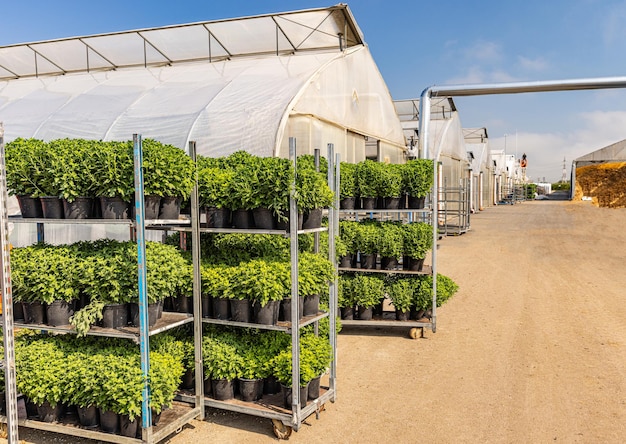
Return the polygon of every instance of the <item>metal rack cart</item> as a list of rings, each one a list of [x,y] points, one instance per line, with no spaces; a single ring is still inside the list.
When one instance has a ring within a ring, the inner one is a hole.
[[[298,212],[293,193],[295,186],[294,181],[289,206],[289,230],[258,230],[199,228],[199,232],[214,233],[250,233],[288,236],[290,240],[291,274],[291,294],[297,296],[292,298],[291,311],[291,322],[280,322],[276,325],[266,325],[205,318],[202,321],[208,324],[225,325],[233,327],[276,330],[291,334],[292,360],[292,387],[298,387],[300,383],[300,363],[299,332],[302,327],[312,324],[316,325],[321,318],[329,317],[330,331],[329,338],[333,354],[329,377],[328,387],[323,387],[319,398],[309,402],[305,407],[301,407],[299,390],[292,390],[292,410],[283,407],[280,395],[264,396],[261,400],[253,402],[245,402],[239,399],[221,401],[208,397],[203,397],[205,406],[272,419],[274,433],[278,438],[287,439],[293,430],[298,430],[305,419],[314,413],[318,416],[325,403],[336,401],[336,347],[337,281],[330,282],[329,294],[330,294],[329,312],[321,312],[316,315],[299,319],[298,277],[298,234],[317,233],[328,230],[324,228],[298,230]],[[328,144],[328,184],[335,191],[336,201],[338,205],[339,155],[333,164],[334,152],[334,145]],[[336,233],[338,221],[336,212],[332,207],[329,211],[329,233]],[[289,138],[291,166],[296,170],[296,138]],[[334,236],[329,235],[329,260],[336,265],[335,257]],[[193,402],[193,396],[182,394],[177,397],[184,401]],[[172,227],[174,231],[189,231],[188,227]],[[199,292],[200,284],[199,279],[194,281],[194,290]],[[195,395],[202,394],[203,388],[196,387]],[[192,208],[197,208],[198,202],[196,198],[192,203]],[[194,260],[194,268],[199,269],[199,260]],[[193,240],[194,245],[199,245],[199,237]],[[336,172],[332,165],[337,165]]]
[[[432,266],[424,266],[422,271],[368,269],[358,268],[339,268],[339,273],[380,273],[388,275],[433,275],[431,316],[429,321],[416,320],[400,321],[383,316],[370,320],[341,320],[342,326],[389,327],[410,327],[409,336],[414,339],[422,336],[425,328],[430,328],[432,332],[436,332],[437,284],[437,244],[439,235],[437,225],[432,222],[438,220],[438,207],[437,166],[434,170],[434,178],[430,204],[430,208],[418,209],[403,209],[393,210],[389,209],[361,210],[339,210],[341,216],[357,221],[367,218],[373,218],[375,214],[382,219],[409,222],[417,221],[428,222],[433,226],[433,245],[431,254]]]
[[[162,416],[158,426],[153,426],[149,404],[148,375],[150,366],[149,349],[149,337],[173,328],[193,322],[195,332],[202,332],[201,309],[199,298],[194,306],[194,315],[175,313],[165,313],[153,328],[148,327],[145,239],[145,227],[185,223],[183,221],[145,221],[142,162],[143,157],[141,135],[134,134],[133,138],[135,173],[135,220],[87,219],[33,219],[11,218],[12,223],[37,223],[38,241],[43,241],[45,236],[44,224],[127,224],[131,233],[131,237],[136,239],[138,250],[138,285],[140,326],[120,329],[91,328],[88,335],[125,338],[140,344],[141,368],[145,383],[142,393],[142,439],[138,439],[91,430],[81,427],[75,423],[48,423],[26,419],[18,419],[15,405],[17,397],[15,385],[15,362],[13,338],[12,300],[10,290],[3,286],[3,293],[5,352],[7,367],[7,417],[0,417],[0,422],[6,422],[11,436],[17,440],[17,423],[21,426],[115,443],[157,443],[178,430],[192,419],[204,417],[204,409],[199,399],[190,405],[186,403],[176,403],[171,410]],[[2,259],[3,285],[10,282],[9,254],[4,242],[8,240],[6,210],[6,188],[4,154],[4,149],[0,139],[2,150],[2,180],[0,184],[3,198],[2,207],[3,239],[3,254]],[[66,333],[74,333],[74,328],[15,323],[15,327]],[[202,368],[201,347],[201,336],[195,335],[195,350],[196,368]],[[190,143],[190,155],[195,159],[195,144]],[[193,194],[198,195],[195,188]]]

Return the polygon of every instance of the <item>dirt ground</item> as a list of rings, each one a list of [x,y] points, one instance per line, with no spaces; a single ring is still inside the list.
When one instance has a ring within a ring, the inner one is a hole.
[[[316,419],[313,415],[289,441],[309,443],[555,443],[626,443],[626,235],[626,209],[597,208],[590,203],[546,200],[490,208],[472,216],[470,231],[462,236],[442,238],[438,247],[438,271],[451,277],[460,285],[459,293],[438,311],[437,333],[426,332],[424,339],[410,340],[406,328],[383,330],[345,328],[338,340],[338,399]],[[172,443],[276,443],[270,420],[210,410],[206,422],[194,421],[168,440]],[[34,443],[68,443],[93,442],[22,429],[20,437]]]

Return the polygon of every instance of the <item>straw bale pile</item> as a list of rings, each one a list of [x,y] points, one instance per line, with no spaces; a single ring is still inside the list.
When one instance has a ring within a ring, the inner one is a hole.
[[[610,207],[615,208],[622,207],[626,207],[626,162],[610,163],[584,166],[576,169],[576,185],[574,199],[581,200],[583,196],[591,197],[594,204],[600,207]]]

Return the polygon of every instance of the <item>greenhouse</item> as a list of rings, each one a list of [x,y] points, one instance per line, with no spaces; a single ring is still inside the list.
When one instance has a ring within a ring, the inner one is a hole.
[[[470,196],[470,208],[472,212],[482,210],[486,207],[492,206],[494,202],[493,197],[494,176],[493,171],[493,164],[489,147],[489,143],[487,129],[483,128],[463,128],[465,142],[471,169]]]
[[[217,156],[244,150],[259,156],[288,156],[288,137],[297,137],[298,152],[303,155],[332,142],[344,161],[358,161],[365,158],[366,144],[375,146],[380,155],[394,163],[402,160],[405,147],[404,136],[388,90],[348,6],[344,4],[333,7],[251,17],[14,45],[0,48],[0,121],[4,121],[6,142],[18,137],[39,139],[78,138],[98,140],[129,140],[134,132],[184,149],[189,141],[196,141],[199,154]]]

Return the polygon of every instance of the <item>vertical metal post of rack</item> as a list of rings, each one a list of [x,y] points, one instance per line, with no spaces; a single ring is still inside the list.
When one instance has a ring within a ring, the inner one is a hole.
[[[4,143],[4,130],[1,122],[0,125],[0,197],[2,201],[0,205],[0,216],[1,232],[0,241],[2,265],[0,271],[2,298],[2,325],[3,329],[4,361],[6,403],[7,431],[8,443],[18,443],[18,423],[16,377],[13,314],[13,305],[10,270],[10,251],[8,225],[8,213],[7,206],[8,196],[6,184],[6,169]]]
[[[436,331],[436,319],[437,297],[437,254],[438,232],[438,213],[439,197],[438,176],[439,164],[437,161],[433,161],[433,166],[434,170],[433,179],[432,204],[432,215],[431,213],[433,232],[432,255],[432,279],[433,283],[432,288],[432,308],[431,329],[434,334]]]
[[[336,402],[337,337],[336,324],[338,303],[337,299],[338,279],[335,240],[338,235],[338,215],[340,192],[339,194],[340,174],[340,154],[337,152],[334,168],[332,161],[334,157],[334,144],[328,143],[328,181],[329,185],[334,192],[334,201],[329,210],[328,244],[329,254],[329,259],[335,271],[333,279],[329,285],[329,339],[333,355],[331,363],[330,373],[329,388],[332,392],[331,402]]]
[[[318,173],[320,170],[320,149],[315,148],[317,149],[314,149],[314,161],[315,169]],[[319,253],[320,241],[320,234],[321,233],[318,232],[314,233],[314,253]],[[316,333],[317,335],[317,330]]]
[[[135,202],[137,250],[139,308],[140,325],[139,329],[140,339],[141,368],[143,377],[142,402],[142,438],[144,442],[150,442],[152,433],[151,423],[152,425],[151,411],[149,403],[150,396],[149,389],[149,370],[150,366],[149,353],[149,334],[147,290],[145,226],[145,212],[143,166],[142,139],[141,135],[133,134],[134,162]]]
[[[203,375],[202,340],[202,312],[200,258],[199,203],[197,170],[194,177],[194,185],[191,196],[191,216],[193,272],[193,305],[194,327],[194,346],[195,378],[195,407],[202,406],[204,395],[203,378],[199,375]],[[188,154],[192,159],[195,165],[196,161],[196,142],[190,141],[188,145]],[[201,408],[199,419],[204,420],[204,408]]]
[[[298,214],[297,203],[294,196],[296,187],[297,161],[296,139],[293,137],[289,137],[289,155],[294,172],[295,172],[290,191],[289,208],[290,250],[291,274],[291,312],[292,368],[292,407],[294,428],[298,431],[301,421],[300,389],[300,354],[299,343],[300,339],[299,324],[298,269]]]

